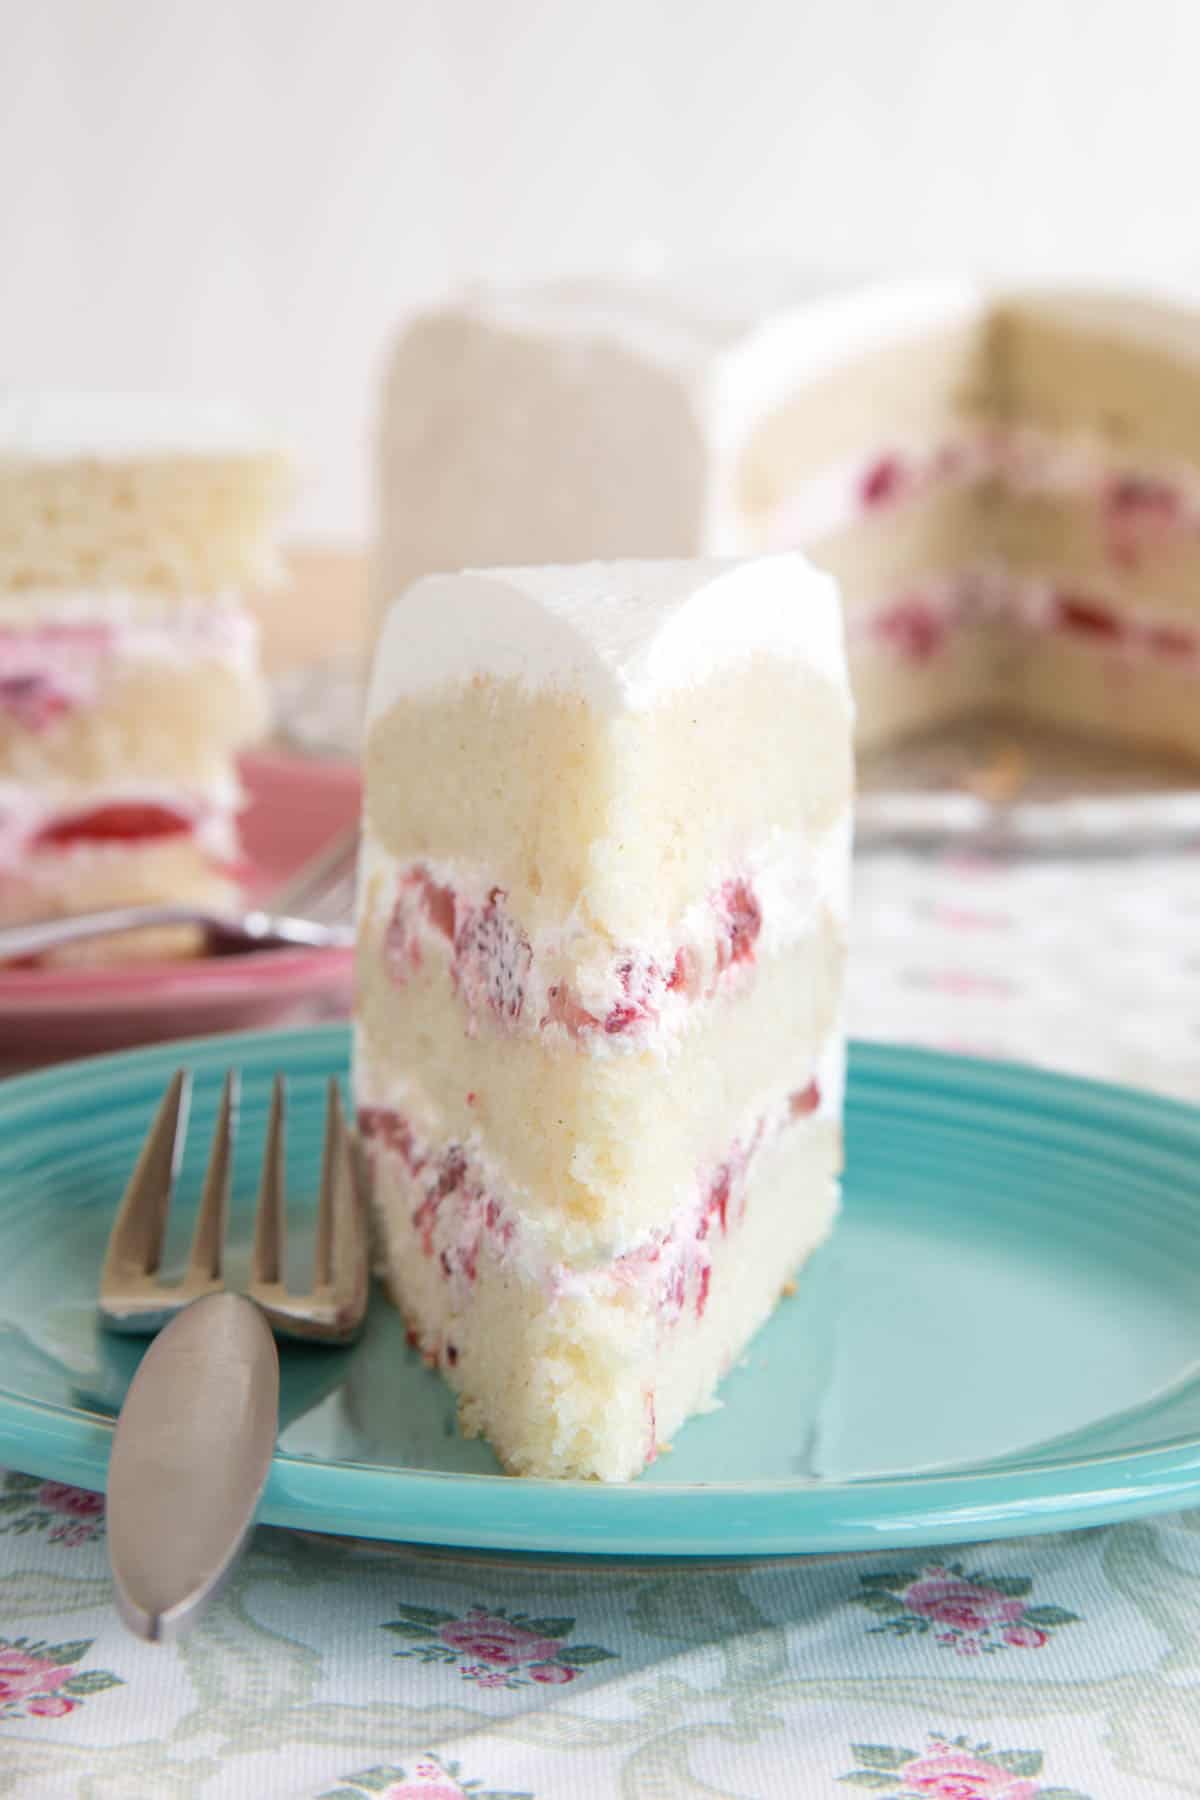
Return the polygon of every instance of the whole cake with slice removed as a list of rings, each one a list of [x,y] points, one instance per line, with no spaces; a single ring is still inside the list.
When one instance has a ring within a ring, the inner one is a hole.
[[[794,277],[734,267],[689,281],[596,281],[467,294],[414,318],[398,340],[388,371],[380,420],[378,537],[372,581],[380,604],[428,569],[476,563],[639,555],[724,556],[796,548],[835,576],[843,596],[860,748],[989,713],[1200,758],[1200,310],[1154,299],[1095,291],[995,291],[966,280],[913,280],[817,294]]]
[[[238,880],[236,753],[265,729],[267,696],[258,665],[256,625],[244,592],[272,574],[274,528],[290,482],[287,459],[226,415],[146,395],[0,395],[0,925],[106,906],[165,900],[223,903],[235,897]],[[85,946],[76,956],[117,956],[188,948],[183,938],[148,935]]]
[[[463,1429],[485,1434],[513,1473],[620,1480],[634,1476],[715,1387],[834,1220],[841,1155],[842,990],[852,798],[851,713],[835,585],[793,553],[740,562],[636,562],[470,572],[421,580],[393,605],[378,648],[368,707],[364,844],[360,882],[355,1081],[359,1121],[371,1158],[380,1267],[415,1344],[458,1391]]]

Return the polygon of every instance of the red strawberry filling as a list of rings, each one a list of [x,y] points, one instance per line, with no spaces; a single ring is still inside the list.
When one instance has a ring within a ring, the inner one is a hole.
[[[1115,639],[1122,635],[1122,625],[1110,609],[1088,598],[1064,592],[1055,597],[1055,621],[1061,628],[1085,635]]]
[[[35,835],[33,842],[38,849],[64,849],[78,844],[137,843],[188,835],[194,830],[194,820],[183,812],[164,804],[141,802],[113,802],[53,820]]]
[[[933,658],[941,649],[948,635],[948,622],[942,614],[916,597],[906,597],[884,610],[873,621],[874,631],[904,657],[917,662],[925,662]]]
[[[407,1121],[392,1108],[361,1107],[357,1116],[362,1139],[373,1154],[386,1153],[399,1158],[419,1190],[409,1216],[423,1255],[436,1260],[444,1278],[474,1284],[478,1277],[480,1253],[486,1239],[506,1250],[516,1237],[517,1224],[510,1210],[488,1189],[486,1176],[462,1143],[452,1142],[436,1153],[421,1146]],[[745,1140],[738,1139],[704,1182],[698,1216],[690,1207],[676,1222],[616,1257],[608,1267],[590,1272],[583,1281],[608,1280],[622,1287],[650,1285],[653,1303],[663,1325],[673,1325],[682,1314],[690,1290],[697,1319],[704,1315],[711,1287],[712,1243],[739,1224],[746,1210],[748,1170],[768,1134],[769,1119],[763,1117]],[[784,1116],[771,1128],[776,1131],[813,1114],[820,1104],[820,1089],[815,1079],[791,1094]]]
[[[528,937],[506,905],[505,890],[493,887],[483,905],[470,903],[419,865],[400,877],[392,910],[383,933],[382,956],[391,980],[402,986],[419,967],[430,936],[450,943],[450,978],[469,1011],[468,1031],[475,1031],[477,1015],[486,1010],[510,1026],[523,1016],[533,967],[533,950]],[[597,1031],[616,1038],[657,1023],[667,995],[701,996],[704,960],[693,947],[680,946],[668,966],[647,955],[628,954],[613,971],[621,993],[604,1012],[585,1005],[566,981],[550,985],[539,1026],[560,1025],[575,1039]],[[741,877],[725,882],[710,901],[715,915],[712,955],[717,978],[733,966],[753,963],[763,920],[760,900],[749,880]]]
[[[869,508],[879,507],[898,499],[905,485],[905,475],[903,466],[899,458],[893,455],[885,455],[874,462],[866,469],[859,483],[859,497],[863,506]]]
[[[72,709],[75,703],[71,695],[46,676],[31,674],[0,676],[0,714],[4,714],[21,729],[35,733],[45,730],[59,718]]]
[[[459,920],[453,941],[452,975],[457,988],[473,1002],[481,1001],[501,1018],[514,1023],[521,1015],[532,957],[530,942],[504,903],[506,896],[503,889],[493,888],[483,908],[467,908],[452,899],[450,905],[453,917]]]

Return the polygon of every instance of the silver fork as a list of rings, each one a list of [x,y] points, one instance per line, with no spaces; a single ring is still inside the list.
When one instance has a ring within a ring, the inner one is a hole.
[[[205,953],[220,955],[255,949],[294,947],[345,949],[353,944],[352,906],[359,834],[357,825],[350,827],[257,908],[235,912],[184,903],[115,908],[0,929],[0,962],[37,956],[73,943],[150,928],[195,925],[205,931]]]
[[[191,1301],[224,1289],[224,1253],[239,1087],[235,1070],[226,1075],[188,1261],[182,1281],[168,1287],[159,1275],[167,1222],[186,1136],[191,1084],[189,1073],[181,1068],[173,1077],[146,1138],[111,1231],[100,1281],[99,1312],[105,1326],[124,1333],[153,1334]],[[334,1344],[350,1342],[360,1329],[366,1310],[368,1282],[367,1230],[354,1135],[345,1121],[337,1082],[331,1078],[328,1088],[312,1285],[308,1293],[294,1294],[286,1286],[285,1089],[282,1076],[275,1076],[257,1203],[251,1276],[246,1292],[280,1336]]]
[[[118,1612],[133,1633],[151,1641],[167,1641],[190,1623],[227,1575],[251,1529],[269,1472],[278,1428],[279,1364],[272,1334],[334,1344],[347,1343],[361,1327],[368,1299],[367,1235],[354,1136],[344,1118],[337,1082],[328,1087],[312,1290],[292,1295],[284,1279],[286,1217],[284,1172],[285,1088],[280,1075],[274,1081],[257,1206],[251,1279],[245,1296],[224,1292],[223,1263],[238,1092],[236,1072],[226,1075],[186,1272],[181,1283],[168,1287],[159,1278],[165,1231],[186,1133],[191,1077],[182,1069],[173,1077],[146,1139],[111,1232],[100,1283],[100,1316],[106,1326],[124,1332],[157,1333],[134,1375],[118,1418],[108,1470],[108,1548]]]

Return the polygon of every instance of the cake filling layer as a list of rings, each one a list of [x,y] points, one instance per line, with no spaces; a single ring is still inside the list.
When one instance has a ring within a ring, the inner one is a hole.
[[[0,781],[0,875],[19,873],[23,864],[56,862],[186,841],[211,862],[232,865],[237,854],[234,822],[241,795],[233,780],[200,792],[142,784],[100,792],[49,791],[39,787]]]
[[[924,443],[895,443],[852,458],[802,482],[768,517],[764,529],[769,548],[811,547],[863,520],[947,491],[972,489],[986,483],[1011,496],[1083,499],[1099,514],[1115,563],[1132,561],[1149,545],[1168,539],[1200,537],[1200,468],[1179,460],[1129,463],[1101,439],[1084,433],[1054,433],[1028,426],[997,423],[946,432]]]
[[[1200,664],[1200,629],[1190,629],[1173,614],[1153,612],[1122,597],[1053,578],[1016,575],[993,563],[957,574],[915,582],[900,595],[856,608],[848,617],[848,635],[852,653],[866,642],[878,643],[904,662],[923,663],[936,658],[959,631],[998,626],[1017,638],[1053,634],[1125,658],[1156,658],[1172,664]]]
[[[395,989],[404,990],[427,965],[444,969],[469,1034],[483,1029],[566,1037],[590,1050],[637,1051],[674,1041],[685,1028],[694,1005],[736,986],[761,955],[772,956],[812,931],[822,907],[842,925],[846,924],[849,816],[815,844],[803,835],[780,832],[744,857],[738,869],[720,874],[677,921],[646,921],[646,932],[637,943],[616,944],[577,913],[556,926],[531,926],[519,916],[506,891],[473,867],[422,859],[396,865],[369,829],[364,835],[360,880],[364,897],[360,915],[366,958],[378,957]]]
[[[41,734],[66,715],[95,705],[107,685],[128,665],[148,664],[188,670],[200,663],[248,679],[254,674],[258,628],[251,614],[232,606],[195,603],[149,617],[121,604],[122,595],[73,595],[76,605],[64,604],[62,595],[42,596],[46,604],[15,622],[7,607],[0,615],[0,721]]]

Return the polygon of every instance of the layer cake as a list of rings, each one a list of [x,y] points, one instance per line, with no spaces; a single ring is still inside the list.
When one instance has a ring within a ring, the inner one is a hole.
[[[417,1345],[458,1391],[464,1429],[484,1432],[514,1473],[626,1480],[700,1406],[770,1310],[786,1280],[832,1226],[841,1153],[842,981],[850,841],[851,720],[837,592],[795,554],[736,562],[640,562],[494,570],[422,579],[392,607],[378,650],[368,706],[364,848],[360,895],[355,1083],[360,1123],[371,1154],[382,1272]]]
[[[469,563],[636,555],[727,556],[799,548],[835,576],[843,592],[860,743],[869,746],[968,715],[998,711],[1200,756],[1200,314],[1165,302],[1094,292],[991,292],[957,279],[895,284],[815,296],[780,277],[671,284],[573,283],[512,293],[480,292],[422,314],[402,333],[389,366],[379,437],[380,529],[373,581],[380,606],[422,572]]]
[[[236,894],[238,875],[236,753],[262,732],[267,716],[255,625],[243,592],[272,574],[272,538],[288,484],[287,461],[223,415],[144,396],[90,395],[0,396],[0,924],[99,907],[169,898],[224,903]],[[122,938],[107,953],[126,956],[139,947]],[[150,937],[140,948],[160,950],[163,941]]]

